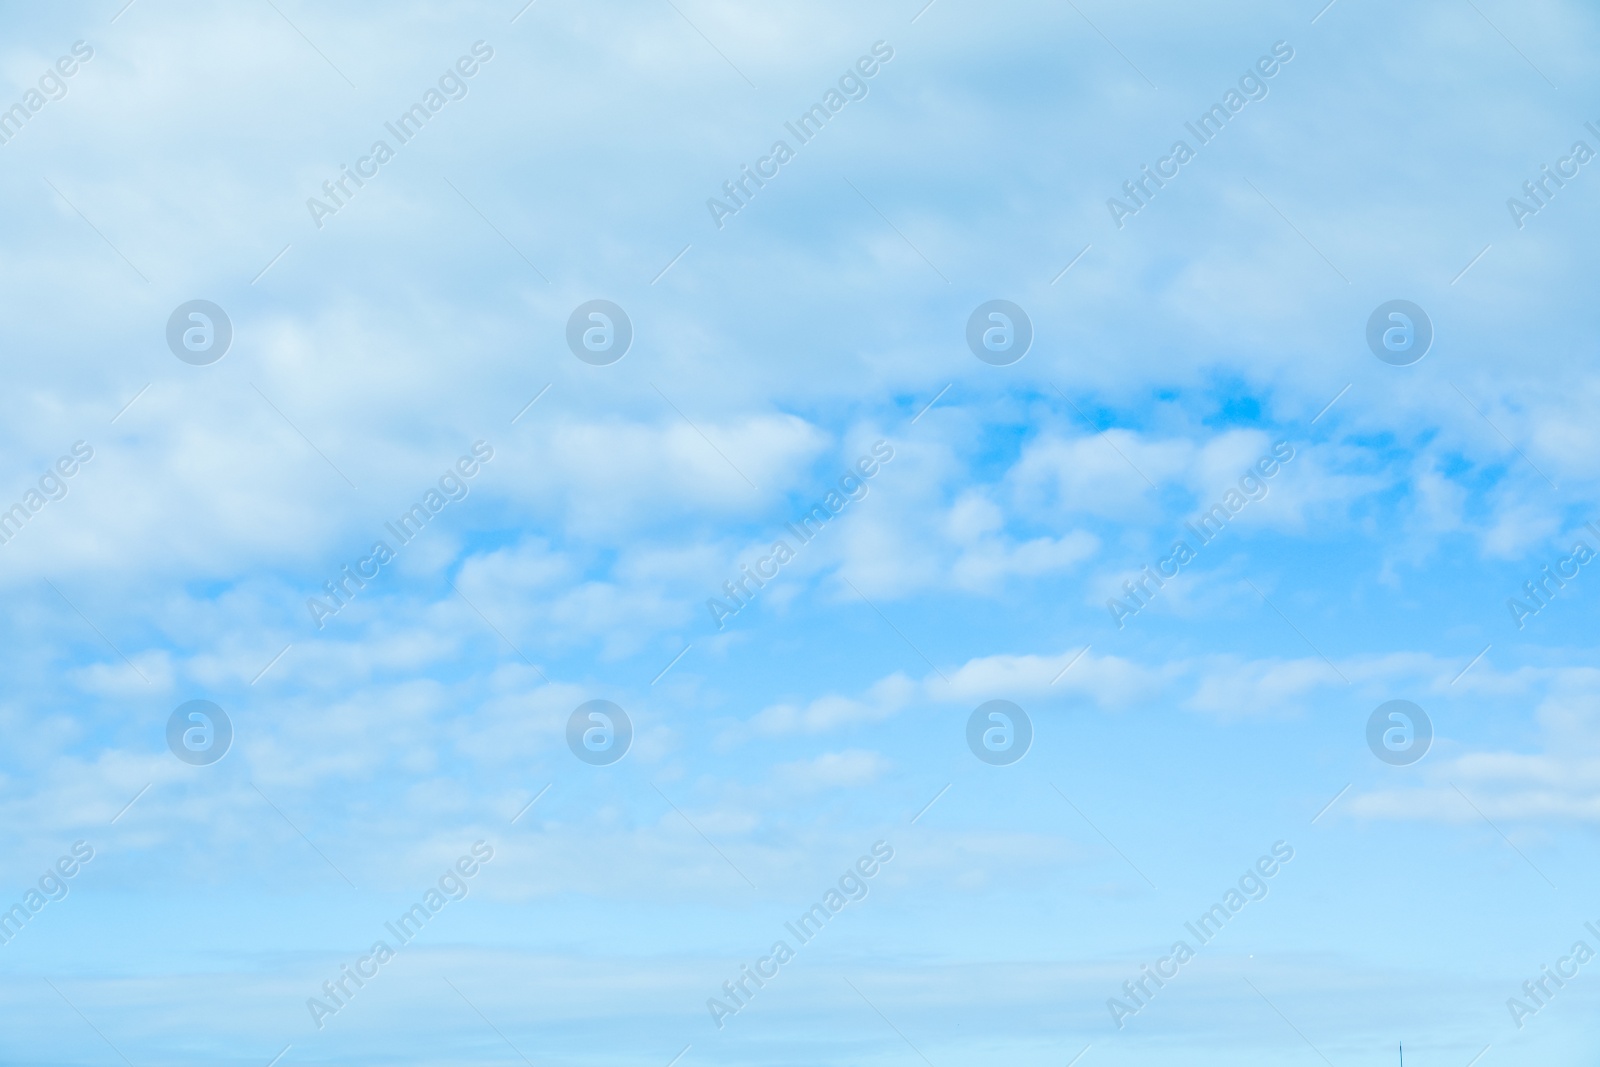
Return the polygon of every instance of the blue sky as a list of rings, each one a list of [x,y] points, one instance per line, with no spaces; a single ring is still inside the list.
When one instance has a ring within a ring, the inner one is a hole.
[[[5,15],[0,107],[42,100],[0,150],[8,415],[0,426],[0,507],[21,503],[28,519],[0,549],[8,685],[0,698],[0,906],[11,907],[81,840],[94,853],[0,950],[0,1062],[300,1064],[1069,1064],[1386,1064],[1402,1039],[1411,1064],[1580,1063],[1595,1045],[1600,963],[1533,998],[1523,988],[1600,928],[1600,677],[1591,634],[1600,565],[1589,561],[1520,626],[1506,604],[1584,542],[1600,552],[1593,358],[1598,162],[1571,162],[1576,141],[1600,152],[1595,12],[1575,3],[1249,3],[1214,12],[1169,3],[827,4],[768,11],[712,2],[237,5],[117,1]],[[879,841],[894,851],[853,901],[719,1029],[706,1006]],[[1294,451],[1220,533],[1122,627],[1106,604],[1279,443]],[[1121,1027],[1108,1005],[1280,841],[1295,857]],[[881,441],[894,458],[735,615],[717,622],[707,607]],[[480,841],[494,857],[332,1016],[307,1006]],[[1022,360],[995,367],[966,347],[967,317],[994,298],[1022,306],[1035,336]],[[1367,348],[1367,318],[1397,298],[1425,309],[1434,341],[1420,362],[1391,366]],[[991,766],[967,748],[968,716],[990,699],[1024,708],[1034,737],[1020,761]],[[598,367],[567,348],[568,316],[597,298],[624,308],[634,335],[623,359]],[[1420,761],[1387,764],[1367,746],[1368,717],[1390,699],[1420,705],[1434,733]],[[168,718],[191,699],[222,707],[234,734],[219,762],[184,763],[167,744]],[[167,347],[168,317],[197,298],[222,307],[233,333],[222,359],[195,366]],[[624,757],[595,766],[568,747],[568,719],[588,700],[614,701],[633,725]],[[493,455],[407,545],[385,531],[479,442]],[[320,629],[306,603],[381,538],[395,555]],[[720,228],[706,203],[782,138],[795,155]],[[1292,55],[1203,147],[1187,129],[1275,49]],[[1196,154],[1120,228],[1107,202],[1184,139]],[[878,46],[879,68],[809,142],[785,129]],[[396,150],[329,218],[306,204],[383,138]],[[403,146],[385,129],[453,69],[449,100]],[[78,441],[93,452],[35,512],[26,495]],[[1531,217],[1509,210],[1542,168],[1577,168]]]

